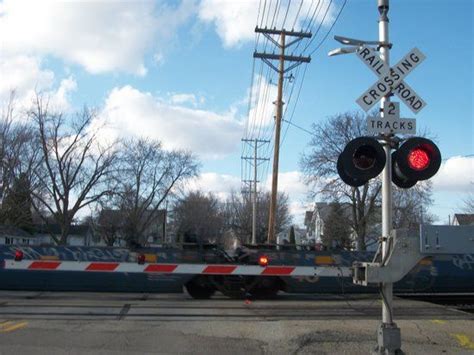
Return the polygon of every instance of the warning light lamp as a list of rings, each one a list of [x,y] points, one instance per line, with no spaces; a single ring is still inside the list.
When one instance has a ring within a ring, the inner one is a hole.
[[[263,267],[269,266],[268,265],[269,261],[269,258],[267,256],[263,255],[261,256],[260,256],[258,260],[258,264]]]
[[[22,261],[24,256],[24,253],[20,250],[16,250],[15,253],[14,260],[17,261]]]
[[[408,188],[414,186],[419,180],[427,180],[436,174],[441,164],[441,154],[437,146],[431,140],[420,137],[414,137],[408,139],[401,145],[399,149],[392,154],[392,179],[393,183],[402,188]]]
[[[146,258],[144,254],[140,254],[137,256],[137,260],[138,264],[143,265],[141,264],[145,264]]]
[[[351,186],[356,187],[363,185],[380,174],[385,166],[386,160],[385,152],[382,146],[375,138],[369,137],[359,137],[350,141],[346,146],[338,158],[337,165],[338,174],[345,183]]]
[[[423,149],[421,148],[417,148],[413,150],[408,154],[408,163],[411,168],[417,171],[420,171],[425,169],[429,166],[430,160],[429,154]]]

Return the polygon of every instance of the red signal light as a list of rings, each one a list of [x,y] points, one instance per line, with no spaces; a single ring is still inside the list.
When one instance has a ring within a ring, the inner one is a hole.
[[[22,261],[22,260],[24,256],[24,254],[21,250],[17,250],[16,249],[15,254],[14,260],[17,261]]]
[[[413,186],[419,181],[430,179],[439,170],[441,163],[441,153],[435,143],[428,139],[421,137],[413,137],[406,140],[396,151],[392,153],[392,180],[398,187],[405,188],[409,188]]]
[[[262,256],[260,256],[258,260],[258,264],[263,267],[266,267],[268,265],[269,261],[268,257],[264,255]]]
[[[139,254],[137,257],[137,261],[139,265],[140,263],[140,265],[145,263],[146,259],[145,255],[143,254]]]
[[[420,171],[426,169],[430,164],[430,157],[428,152],[422,148],[415,148],[409,152],[408,157],[407,156],[409,166],[413,169],[417,171]]]

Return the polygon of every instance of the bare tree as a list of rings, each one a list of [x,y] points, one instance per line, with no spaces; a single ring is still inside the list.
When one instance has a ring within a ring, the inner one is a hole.
[[[35,171],[39,170],[41,165],[41,158],[39,141],[33,129],[29,124],[17,119],[14,108],[14,92],[12,92],[9,101],[2,109],[2,113],[0,119],[0,201],[1,205],[0,212],[0,222],[16,226],[32,232],[31,190],[36,189],[38,194],[42,194],[35,178]]]
[[[85,219],[86,224],[90,226],[96,238],[103,241],[108,246],[113,246],[123,237],[124,225],[124,218],[122,211],[112,209],[108,206],[104,205],[103,201],[99,201],[97,205],[95,214]]]
[[[224,211],[227,228],[233,229],[243,242],[250,242],[252,231],[252,201],[249,195],[243,195],[232,192],[225,204],[225,211]],[[269,208],[271,196],[269,192],[262,192],[258,194],[257,205],[257,221],[256,226],[257,242],[262,243],[266,241],[268,230]],[[289,196],[283,193],[279,193],[277,197],[276,226],[276,234],[280,233],[290,226],[291,222],[291,216],[289,210]]]
[[[183,198],[177,200],[173,208],[172,216],[176,235],[178,239],[187,242],[208,242],[215,243],[220,239],[224,232],[224,220],[221,205],[217,197],[210,193],[206,194],[200,191],[192,191]]]
[[[432,185],[432,181],[424,181],[422,182],[418,182],[414,187],[407,189],[394,188],[393,193],[393,228],[405,228],[418,229],[420,224],[430,224],[435,221],[435,217],[427,211],[429,207],[433,202],[431,197]]]
[[[379,179],[373,179],[361,187],[349,187],[338,177],[336,165],[338,157],[348,142],[355,138],[366,135],[366,123],[364,117],[358,112],[349,112],[330,117],[326,122],[313,124],[312,128],[313,136],[309,144],[310,150],[302,156],[300,163],[306,182],[313,186],[313,197],[321,194],[324,199],[331,200],[336,199],[341,201],[348,201],[351,205],[351,211],[352,217],[350,221],[351,227],[356,234],[358,250],[366,250],[366,239],[370,219],[374,212],[380,196],[381,184]]]
[[[42,163],[40,168],[35,170],[35,177],[42,193],[38,193],[38,189],[32,189],[33,205],[45,222],[49,217],[43,212],[46,211],[60,227],[61,233],[59,238],[52,234],[53,239],[57,244],[66,245],[71,224],[79,210],[96,202],[106,195],[110,193],[105,183],[110,175],[116,156],[113,144],[100,144],[97,135],[98,131],[90,126],[96,114],[86,108],[74,116],[68,117],[62,113],[48,112],[48,103],[41,96],[37,95],[34,105],[29,113],[39,140]]]
[[[124,147],[121,151],[117,173],[114,201],[115,206],[123,212],[125,227],[124,233],[128,244],[145,244],[145,232],[157,217],[157,213],[165,200],[179,184],[189,178],[196,176],[199,166],[195,157],[189,152],[179,150],[167,151],[162,148],[160,142],[146,139],[138,139],[124,142]]]
[[[312,128],[313,136],[309,144],[310,150],[301,157],[300,165],[304,173],[306,182],[313,186],[313,197],[320,195],[327,200],[337,200],[350,203],[352,217],[348,222],[356,235],[356,245],[359,250],[365,250],[367,239],[380,203],[381,178],[370,179],[365,185],[358,187],[347,186],[339,177],[337,171],[337,161],[338,157],[348,142],[355,138],[367,135],[365,117],[357,112],[347,112],[330,117],[326,122],[313,124]],[[420,182],[413,188],[408,190],[394,189],[395,213],[394,226],[404,226],[412,223],[414,212],[419,222],[420,216],[424,212],[426,222],[432,217],[427,214],[426,209],[431,202],[431,184],[427,182]]]
[[[474,214],[474,192],[470,192],[463,202],[464,202],[463,211],[466,213],[470,214]],[[474,182],[471,182],[472,187],[474,188]]]

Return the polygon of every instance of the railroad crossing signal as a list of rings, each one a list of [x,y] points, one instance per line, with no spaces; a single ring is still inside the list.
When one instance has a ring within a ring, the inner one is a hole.
[[[367,112],[380,100],[391,92],[398,96],[415,114],[422,110],[426,106],[426,102],[403,80],[414,69],[427,57],[418,49],[414,48],[405,55],[397,64],[390,68],[382,61],[377,51],[363,44],[356,52],[357,56],[377,75],[379,76],[379,80],[363,93],[356,101],[363,110]]]
[[[420,137],[412,137],[405,141],[400,148],[392,153],[392,182],[399,187],[404,188],[409,188],[415,185],[419,180],[426,180],[434,176],[439,169],[441,164],[441,153],[435,143],[428,139]]]
[[[337,165],[338,174],[345,183],[351,186],[356,187],[364,185],[369,180],[379,175],[382,171],[386,162],[386,157],[382,146],[374,137],[358,137],[349,142],[338,158]]]
[[[409,188],[415,185],[419,180],[426,180],[435,175],[441,164],[441,155],[439,149],[431,140],[420,137],[413,137],[408,139],[396,150],[392,154],[392,182],[400,188]],[[340,177],[347,184],[353,187],[362,186],[371,179],[377,177],[382,171],[386,162],[386,156],[382,146],[374,137],[358,137],[349,142],[338,158],[337,165],[337,169]]]

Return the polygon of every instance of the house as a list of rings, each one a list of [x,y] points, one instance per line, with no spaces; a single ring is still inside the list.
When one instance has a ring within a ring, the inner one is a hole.
[[[305,228],[306,226],[306,239],[309,240],[314,240],[314,231],[315,233],[314,223],[312,223],[313,215],[313,211],[306,211],[305,213],[304,224]]]
[[[298,245],[306,244],[306,231],[303,229],[296,226],[292,226],[295,234],[295,244]],[[291,227],[290,227],[277,234],[277,244],[279,245],[286,244],[290,243],[290,233]]]
[[[67,239],[67,245],[72,246],[100,246],[105,245],[95,238],[94,237],[92,229],[89,225],[71,225],[69,231]],[[61,235],[61,228],[59,224],[53,223],[55,224],[46,224],[34,225],[34,228],[36,231],[35,235],[37,239],[38,245],[54,245],[55,242],[52,236],[53,234],[58,240]]]
[[[52,236],[59,238],[61,234],[60,226],[57,224],[38,224],[31,227],[35,232],[31,234],[17,227],[6,225],[0,225],[0,244],[9,245],[28,245],[32,246],[51,245],[56,244]],[[71,225],[67,243],[69,246],[93,246],[102,245],[100,242],[94,239],[91,228],[86,225]]]
[[[453,223],[453,225],[474,225],[474,214],[454,214]]]
[[[14,226],[6,225],[0,225],[0,245],[37,245],[38,241],[36,236],[30,234],[21,229]]]
[[[328,218],[335,203],[318,202],[314,204],[314,211],[307,211],[305,217],[306,234],[310,239],[312,244],[318,245],[322,245],[322,238],[324,235],[325,225]],[[366,238],[367,250],[375,250],[377,245],[374,243],[367,243],[369,241],[376,241],[381,232],[381,223],[373,223],[369,229],[368,234]],[[343,212],[343,216],[349,223],[352,219],[352,205],[349,203],[340,203]],[[353,247],[357,249],[356,235],[354,231],[351,234]],[[379,213],[381,208],[376,208]]]

